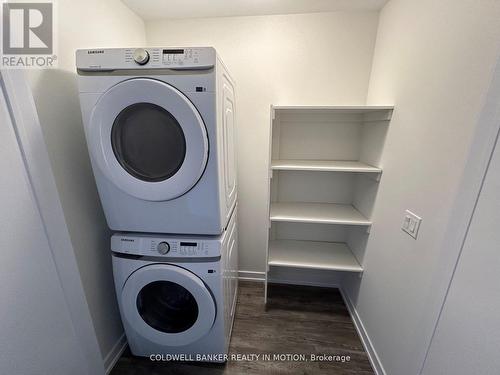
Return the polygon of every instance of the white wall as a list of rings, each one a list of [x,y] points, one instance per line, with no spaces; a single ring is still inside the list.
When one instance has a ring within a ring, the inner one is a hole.
[[[61,200],[90,310],[103,357],[108,355],[123,333],[116,301],[113,282],[109,244],[109,233],[98,197],[90,165],[81,119],[75,70],[75,50],[79,48],[145,45],[145,32],[143,22],[118,0],[61,0],[57,2],[58,18],[58,70],[30,71],[29,77]]]
[[[202,19],[150,21],[146,23],[148,44],[162,46],[215,46],[236,81],[237,110],[237,132],[239,203],[240,270],[262,272],[265,268],[265,257],[267,221],[268,148],[271,104],[364,104],[366,95],[379,13],[339,13],[333,13],[274,16],[232,17]]]
[[[479,1],[429,0],[391,0],[381,12],[368,95],[368,104],[381,104],[394,103],[395,110],[388,134],[382,163],[384,169],[373,217],[374,223],[366,249],[363,278],[346,280],[344,287],[361,320],[387,374],[417,374],[421,365],[442,303],[443,296],[459,251],[459,247],[444,252],[447,240],[444,235],[467,155],[477,123],[477,117],[483,104],[483,97],[490,82],[500,43],[500,2],[492,0]],[[400,230],[405,208],[423,217],[418,240],[413,239]]]
[[[500,268],[500,258],[498,252],[500,241],[500,232],[497,227],[500,221],[500,144],[497,137],[497,144],[491,160],[463,248],[430,349],[423,373],[428,375],[443,374],[465,375],[469,374],[496,375],[500,368],[500,358],[497,351],[500,346],[500,285],[497,281]]]

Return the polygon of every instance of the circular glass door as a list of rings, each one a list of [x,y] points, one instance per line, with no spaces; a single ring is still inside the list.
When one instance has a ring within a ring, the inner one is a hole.
[[[185,288],[178,284],[168,281],[160,280],[162,281],[155,281],[142,288],[137,297],[136,304],[138,313],[147,324],[156,330],[167,333],[176,333],[183,332],[192,327],[198,318],[199,313],[198,309],[198,305],[193,295]]]
[[[88,134],[89,148],[91,156],[106,177],[120,189],[131,195],[144,200],[159,201],[174,199],[186,193],[196,184],[202,175],[208,159],[208,140],[205,126],[197,110],[187,97],[174,87],[158,80],[143,78],[134,78],[117,84],[102,95],[92,112]]]
[[[142,336],[154,342],[162,345],[181,346],[193,342],[208,333],[213,325],[216,313],[215,302],[210,292],[200,278],[192,273],[180,267],[166,264],[154,264],[142,268],[134,272],[127,280],[122,291],[122,309],[125,318],[136,332]]]
[[[125,108],[117,116],[112,127],[111,136],[111,141],[114,154],[121,166],[130,174],[141,180],[151,182],[163,181],[173,176],[181,168],[186,152],[186,140],[180,124],[171,113],[156,104],[148,103],[136,103]]]

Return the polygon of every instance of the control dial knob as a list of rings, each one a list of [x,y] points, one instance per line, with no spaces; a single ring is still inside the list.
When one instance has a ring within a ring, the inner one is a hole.
[[[148,51],[142,48],[137,48],[139,49],[135,49],[133,56],[135,62],[140,65],[144,65],[145,64],[149,61],[150,57]]]
[[[160,254],[164,255],[168,253],[170,251],[170,247],[169,243],[165,242],[160,242],[157,246],[157,250]]]

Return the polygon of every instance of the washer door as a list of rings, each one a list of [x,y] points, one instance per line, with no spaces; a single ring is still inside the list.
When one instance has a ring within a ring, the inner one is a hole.
[[[208,156],[208,141],[206,129],[200,114],[188,98],[175,88],[158,80],[143,78],[134,78],[115,85],[102,95],[95,107],[90,118],[89,137],[89,148],[93,158],[105,176],[120,189],[131,195],[144,200],[161,201],[173,199],[182,195],[191,189],[198,181],[202,175],[206,165]]]
[[[140,335],[160,345],[179,346],[190,344],[208,333],[214,324],[216,313],[215,302],[211,294],[201,279],[192,273],[180,267],[166,264],[154,264],[139,269],[128,278],[122,290],[122,309],[125,318],[133,329]]]

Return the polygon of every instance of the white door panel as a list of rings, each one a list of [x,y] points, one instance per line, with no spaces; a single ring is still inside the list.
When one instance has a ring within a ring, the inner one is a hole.
[[[56,265],[53,260],[51,248],[32,188],[4,96],[0,86],[0,139],[2,143],[0,150],[0,168],[8,173],[1,179],[0,190],[0,225],[2,232],[0,239],[0,284],[0,299],[1,303],[0,314],[1,327],[0,354],[0,374],[11,374],[35,375],[42,374],[67,375],[88,374],[88,366],[77,337]]]
[[[500,272],[500,233],[499,229],[500,219],[500,145],[498,141],[495,148],[461,253],[428,354],[423,371],[424,375],[445,374],[466,375],[470,374],[495,375],[499,373],[500,359],[497,352],[500,345],[500,284],[497,279]]]

